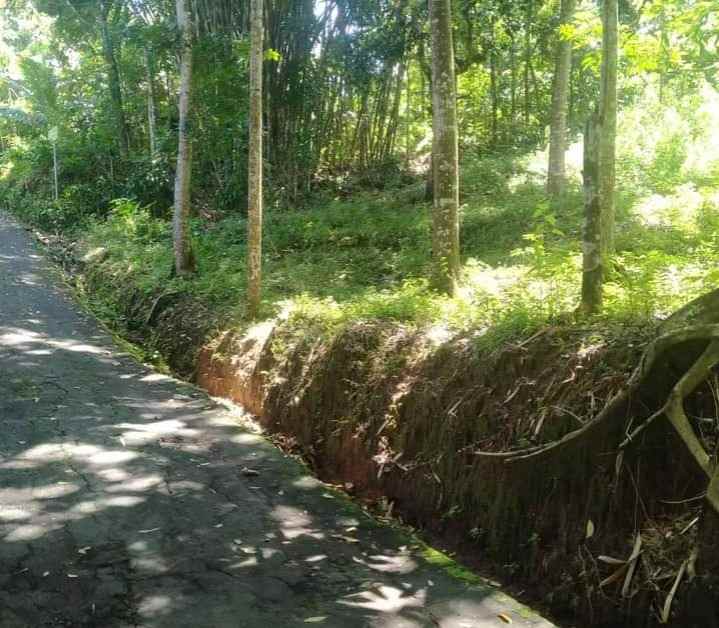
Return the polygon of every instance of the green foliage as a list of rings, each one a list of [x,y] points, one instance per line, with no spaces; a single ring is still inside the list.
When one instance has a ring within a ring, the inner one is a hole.
[[[452,300],[434,293],[426,281],[431,265],[430,207],[421,200],[430,145],[425,6],[413,3],[406,13],[389,1],[348,4],[345,24],[328,24],[318,37],[319,16],[292,3],[280,10],[265,60],[267,80],[267,205],[264,236],[265,315],[282,313],[333,330],[352,320],[388,320],[450,332],[468,331],[487,347],[525,334],[546,323],[572,317],[579,290],[582,201],[576,145],[570,152],[573,179],[563,200],[549,204],[543,189],[547,155],[532,148],[542,143],[548,118],[557,16],[556,3],[525,5],[469,0],[455,17],[462,155],[461,214],[464,263],[462,292]],[[188,280],[171,279],[172,248],[169,218],[176,153],[176,54],[171,5],[149,2],[152,20],[133,10],[113,12],[108,25],[123,86],[123,108],[132,137],[130,156],[119,155],[114,97],[98,78],[109,71],[97,32],[87,33],[82,21],[100,19],[95,6],[73,1],[62,7],[38,0],[34,6],[58,19],[50,24],[34,16],[7,44],[18,56],[13,78],[0,71],[0,200],[34,224],[49,231],[82,233],[86,246],[108,250],[100,266],[120,283],[147,292],[184,291],[239,320],[243,318],[246,269],[247,40],[236,23],[202,30],[195,45],[193,206],[192,235],[200,272]],[[712,285],[717,277],[717,191],[719,187],[719,96],[702,81],[714,56],[682,11],[709,29],[704,3],[652,0],[640,16],[627,2],[622,4],[621,116],[619,133],[617,254],[606,294],[606,320],[652,319]],[[575,57],[570,127],[578,130],[596,101],[600,32],[597,8],[585,3],[559,36],[572,40]],[[157,150],[150,156],[147,108],[151,76],[156,99]],[[48,132],[56,127],[61,197],[51,202],[53,158]],[[30,37],[33,26],[42,27],[41,37]]]
[[[264,315],[287,315],[297,327],[331,334],[353,320],[387,320],[431,329],[441,337],[459,331],[469,332],[486,351],[531,333],[548,323],[571,320],[578,301],[581,258],[582,191],[574,182],[560,203],[550,204],[534,169],[535,157],[503,153],[479,159],[467,153],[463,163],[462,237],[465,260],[461,294],[452,299],[434,293],[425,280],[431,260],[430,218],[428,205],[409,202],[405,188],[357,193],[350,199],[317,196],[303,211],[272,207],[266,215],[264,256],[265,278]],[[658,164],[690,162],[691,144],[707,137],[707,118],[684,120],[697,133],[681,135],[658,129],[669,148],[654,148],[647,156],[645,142],[622,145],[622,158],[632,165],[635,191],[619,196],[616,262],[606,290],[605,324],[627,325],[660,317],[714,285],[719,277],[719,186],[715,166],[674,168],[662,194],[656,180]],[[171,227],[150,208],[131,198],[114,201],[107,217],[91,221],[85,235],[86,248],[106,247],[109,253],[102,265],[119,283],[135,285],[148,292],[186,290],[213,308],[241,321],[244,314],[243,297],[246,286],[246,220],[236,213],[220,219],[194,219],[192,231],[200,266],[198,276],[181,282],[171,279]],[[628,135],[639,139],[645,117],[630,110],[622,122]],[[657,110],[661,116],[672,116],[671,109]]]
[[[674,133],[666,137],[661,138],[655,147],[655,155],[649,171],[649,180],[654,190],[663,193],[669,192],[677,186],[682,180],[682,172],[687,156],[687,148],[684,137],[678,133]]]

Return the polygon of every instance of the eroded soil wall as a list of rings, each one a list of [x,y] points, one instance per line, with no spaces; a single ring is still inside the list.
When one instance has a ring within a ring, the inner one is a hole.
[[[704,480],[664,422],[658,421],[618,458],[617,447],[631,421],[644,417],[672,380],[672,370],[662,365],[649,387],[637,398],[618,397],[654,330],[633,329],[610,341],[597,341],[594,334],[573,327],[544,329],[522,342],[488,352],[473,334],[450,337],[388,323],[355,323],[335,333],[292,321],[267,322],[245,331],[217,333],[224,323],[201,305],[185,297],[160,300],[125,287],[111,287],[114,306],[123,312],[124,324],[134,338],[159,350],[175,370],[217,395],[242,403],[287,447],[304,455],[323,479],[343,485],[360,498],[381,500],[404,520],[431,532],[457,549],[459,559],[488,568],[504,582],[529,590],[559,615],[585,626],[656,626],[658,613],[670,590],[679,565],[691,555]],[[616,419],[591,430],[590,437],[556,455],[508,465],[491,453],[551,441],[581,426],[612,400]],[[683,588],[672,605],[675,625],[711,628],[705,615],[687,619]],[[712,387],[705,386],[692,398],[690,412],[707,417],[716,416]],[[102,267],[82,270],[88,292],[109,291]],[[639,534],[642,543],[641,558],[632,570],[619,562],[628,558]]]

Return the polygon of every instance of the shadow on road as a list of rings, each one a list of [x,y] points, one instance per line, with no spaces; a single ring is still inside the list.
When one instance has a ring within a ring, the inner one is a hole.
[[[76,311],[35,253],[23,232],[0,216],[0,375],[0,627],[237,627],[311,625],[346,627],[476,627],[501,625],[497,614],[506,613],[519,625],[545,625],[490,587],[470,587],[425,562],[411,540],[398,531],[377,524],[357,506],[314,479],[304,467],[267,443],[236,409],[223,407],[192,387],[148,370],[117,350],[92,320]]]

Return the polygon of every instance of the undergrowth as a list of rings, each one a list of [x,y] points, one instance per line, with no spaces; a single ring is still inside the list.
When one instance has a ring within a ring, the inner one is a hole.
[[[431,265],[430,206],[417,199],[417,184],[380,191],[358,193],[349,199],[318,197],[304,209],[270,208],[265,219],[263,315],[288,317],[292,323],[333,331],[354,320],[388,320],[432,329],[439,339],[458,331],[471,331],[490,348],[549,324],[570,324],[578,302],[581,262],[582,196],[578,176],[580,147],[570,149],[570,170],[575,174],[564,199],[551,205],[544,192],[541,168],[545,154],[478,157],[464,154],[461,217],[464,261],[461,293],[453,299],[435,293],[426,281]],[[718,136],[717,111],[699,108],[694,115],[657,106],[645,110],[638,106],[623,113],[621,132],[616,257],[606,288],[604,313],[597,323],[602,329],[656,320],[716,285],[719,275],[719,155],[701,162],[694,157],[697,148]],[[131,199],[115,199],[108,214],[85,214],[59,206],[17,202],[14,209],[36,223],[61,232],[72,228],[84,251],[102,251],[91,264],[113,279],[104,296],[110,310],[116,286],[130,286],[150,296],[163,292],[186,292],[243,327],[246,278],[246,219],[240,213],[193,219],[192,236],[200,271],[189,280],[171,279],[172,255],[171,224]],[[644,131],[649,119],[653,119],[651,138]]]

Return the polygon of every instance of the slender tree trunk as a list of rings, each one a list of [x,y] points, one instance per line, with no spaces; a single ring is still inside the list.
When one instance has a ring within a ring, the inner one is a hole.
[[[579,73],[576,70],[573,65],[570,69],[569,88],[568,115],[568,120],[573,120],[575,116],[576,87],[576,82],[577,82]]]
[[[191,13],[188,6],[189,0],[176,0],[177,24],[181,39],[178,151],[174,198],[174,215],[173,219],[174,237],[175,273],[179,276],[190,274],[196,270],[194,255],[192,250],[189,223],[191,203],[192,143],[190,128],[193,54]]]
[[[550,137],[547,189],[551,197],[556,198],[562,195],[564,191],[566,175],[566,168],[565,159],[567,139],[567,117],[569,97],[569,88],[571,69],[572,47],[571,41],[564,38],[561,31],[562,27],[570,23],[575,9],[576,0],[562,0],[560,12],[560,26],[559,39],[557,46],[551,110]]]
[[[490,54],[490,88],[491,110],[491,124],[490,129],[492,146],[496,146],[498,142],[498,118],[499,106],[498,83],[497,54],[493,45]]]
[[[433,138],[434,203],[433,216],[433,244],[435,284],[438,289],[449,294],[456,294],[460,270],[459,221],[458,214],[459,196],[458,133],[457,123],[455,66],[452,37],[451,0],[430,0],[430,10],[432,53]]]
[[[592,113],[586,124],[584,140],[584,162],[583,166],[584,184],[584,209],[585,213],[583,235],[583,269],[581,303],[580,310],[586,314],[593,314],[601,311],[602,303],[603,267],[600,247],[601,229],[601,212],[599,194],[599,135],[601,131],[598,127],[597,115]]]
[[[250,100],[248,180],[248,313],[252,318],[258,315],[261,299],[263,196],[262,104],[263,80],[263,0],[251,0],[251,42],[250,65]]]
[[[405,166],[407,171],[409,171],[411,159],[411,132],[412,110],[411,74],[411,59],[408,58],[407,62],[406,79],[406,100],[405,123]]]
[[[157,150],[156,100],[155,93],[155,85],[152,58],[150,50],[146,46],[144,53],[147,87],[147,107],[148,129],[150,149],[150,154],[153,159],[157,155]]]
[[[603,24],[603,45],[601,75],[601,88],[599,113],[601,132],[599,139],[599,191],[601,211],[601,250],[605,272],[609,265],[609,261],[614,249],[616,141],[617,115],[617,74],[618,52],[618,0],[604,0],[602,20]]]
[[[125,160],[129,154],[129,134],[125,117],[119,70],[115,53],[114,44],[109,28],[108,19],[109,8],[107,0],[100,0],[100,9],[99,16],[101,37],[103,53],[107,68],[111,100],[117,131],[119,146],[121,155]]]
[[[665,102],[666,73],[669,62],[669,39],[666,24],[666,14],[664,5],[662,3],[659,17],[660,39],[659,70],[659,101],[661,105]]]
[[[53,190],[53,196],[56,203],[59,198],[58,170],[57,142],[53,142],[52,146],[53,156],[53,181],[54,185]]]
[[[514,32],[510,33],[510,71],[511,75],[510,84],[510,117],[511,133],[515,134],[515,127],[517,108],[517,83],[516,60],[516,44]]]
[[[405,65],[404,60],[400,65],[396,77],[395,90],[392,107],[382,150],[381,161],[384,162],[391,156],[394,151],[397,135],[399,128],[399,118],[403,87],[404,87]]]
[[[529,138],[529,133],[531,106],[530,71],[531,61],[531,41],[534,12],[533,0],[527,0],[525,27],[524,56],[524,75],[523,79],[524,87],[524,113],[525,135]]]

